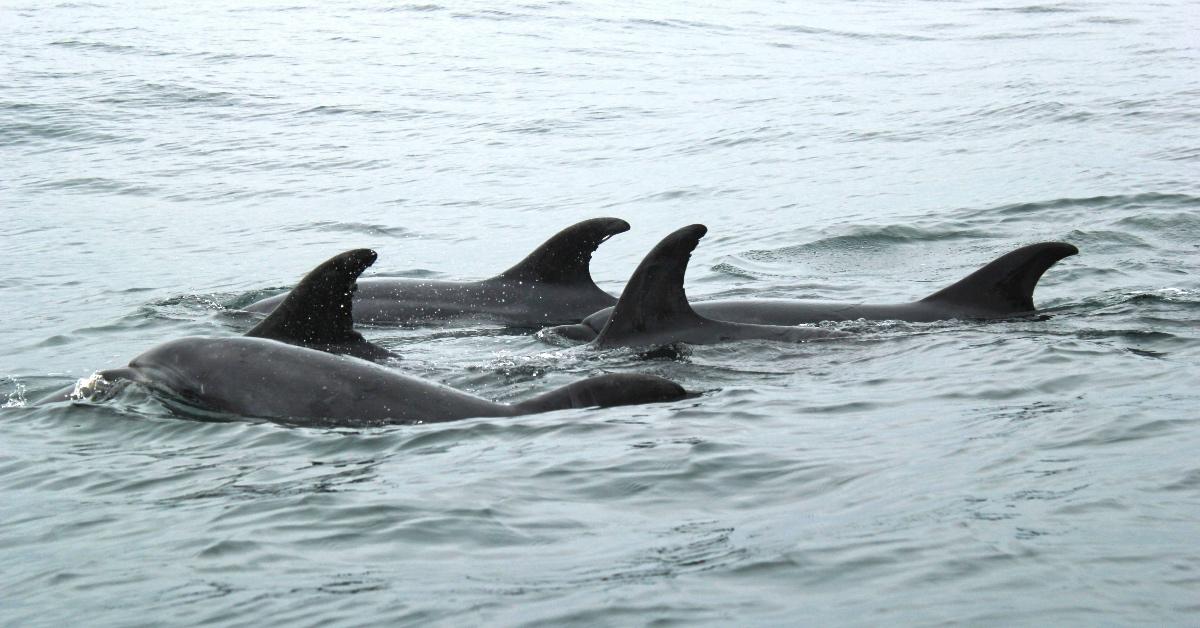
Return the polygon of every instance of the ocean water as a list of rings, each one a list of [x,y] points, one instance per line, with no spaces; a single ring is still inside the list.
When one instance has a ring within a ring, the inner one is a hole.
[[[0,624],[7,626],[710,625],[1195,625],[1200,615],[1200,458],[1200,11],[1194,2],[893,1],[689,3],[574,1],[514,3],[268,2],[34,2],[0,2],[0,300]],[[710,228],[692,260],[687,285],[692,298],[764,296],[891,302],[921,298],[1018,245],[1062,239],[1082,250],[1048,271],[1035,294],[1043,320],[849,323],[853,340],[795,345],[755,342],[691,348],[674,360],[586,350],[491,326],[363,330],[404,357],[395,368],[505,402],[602,372],[656,372],[703,394],[681,403],[370,429],[304,429],[236,417],[199,422],[132,387],[108,402],[35,406],[29,401],[174,337],[239,334],[253,321],[236,308],[288,285],[324,258],[353,247],[377,249],[375,275],[482,278],[504,269],[562,226],[593,216],[623,216],[634,228],[600,247],[592,273],[613,294],[659,237],[696,221]]]

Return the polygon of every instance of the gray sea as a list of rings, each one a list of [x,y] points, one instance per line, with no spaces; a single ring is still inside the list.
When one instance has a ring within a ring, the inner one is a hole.
[[[0,1],[0,515],[0,626],[360,626],[1197,625],[1200,609],[1200,10],[1196,2],[866,1],[683,3],[593,1],[402,3],[377,1],[187,2]],[[592,273],[614,295],[659,238],[690,222],[710,227],[693,257],[686,285],[693,300],[747,295],[893,303],[924,297],[1019,245],[1061,239],[1082,251],[1049,270],[1036,291],[1041,320],[843,323],[852,340],[791,345],[757,341],[690,348],[674,359],[588,350],[493,326],[363,330],[404,358],[392,367],[497,400],[514,401],[599,372],[655,372],[703,394],[686,402],[430,425],[311,429],[231,416],[196,421],[136,386],[105,402],[34,406],[32,400],[181,335],[238,335],[254,321],[237,308],[288,286],[320,261],[349,248],[373,247],[381,257],[367,275],[475,279],[499,273],[561,227],[592,216],[622,216],[634,227],[599,248]]]

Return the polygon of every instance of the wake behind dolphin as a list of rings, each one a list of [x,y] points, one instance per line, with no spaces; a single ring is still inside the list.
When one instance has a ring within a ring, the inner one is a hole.
[[[418,325],[453,321],[494,322],[517,327],[539,327],[577,320],[599,309],[615,304],[616,299],[596,286],[590,274],[590,260],[595,250],[610,237],[629,230],[628,222],[615,218],[593,218],[570,226],[551,237],[517,264],[495,277],[478,281],[443,281],[397,278],[364,279],[359,281],[353,309],[355,322],[386,325]],[[245,310],[263,313],[272,312],[287,297],[286,293],[250,304]]]
[[[1005,254],[959,281],[918,301],[907,303],[883,305],[778,299],[716,300],[688,304],[691,314],[729,323],[764,325],[803,325],[827,321],[864,320],[899,320],[913,322],[927,322],[952,319],[980,320],[1009,318],[1034,314],[1036,310],[1032,296],[1038,280],[1055,262],[1078,253],[1076,246],[1060,242],[1047,242],[1025,246]],[[607,324],[615,308],[606,308],[591,315],[578,324],[553,327],[550,331],[563,337],[584,342],[595,341]],[[663,242],[674,238],[685,244],[703,235],[702,226],[696,225],[679,230]],[[675,259],[684,253],[680,248]]]

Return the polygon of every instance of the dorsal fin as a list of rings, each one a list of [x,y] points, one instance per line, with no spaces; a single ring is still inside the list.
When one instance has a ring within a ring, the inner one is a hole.
[[[625,344],[625,339],[679,328],[685,326],[712,322],[697,315],[688,302],[683,284],[687,267],[691,254],[707,231],[705,225],[695,224],[677,230],[660,241],[645,257],[630,278],[606,324],[594,341],[595,346],[601,347]]]
[[[1032,295],[1038,281],[1045,271],[1061,259],[1078,253],[1078,249],[1070,244],[1058,242],[1049,242],[1025,246],[1002,256],[959,281],[923,299],[922,302],[935,302],[948,303],[996,314],[1014,314],[1035,311]]]
[[[359,275],[377,259],[377,254],[369,249],[358,249],[339,254],[321,264],[303,278],[273,312],[245,335],[276,340],[303,346],[355,342],[365,342],[362,336],[353,329],[352,298]]]
[[[551,237],[517,264],[499,275],[495,279],[538,282],[559,284],[595,286],[590,274],[590,261],[593,253],[602,243],[612,236],[629,230],[630,226],[626,221],[615,218],[594,218],[569,226]]]

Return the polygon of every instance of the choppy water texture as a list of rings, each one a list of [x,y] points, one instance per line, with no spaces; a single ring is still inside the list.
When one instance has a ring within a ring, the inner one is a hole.
[[[0,185],[2,192],[0,449],[0,623],[7,625],[464,625],[1194,624],[1200,611],[1200,425],[1197,421],[1200,343],[1200,13],[1193,2],[863,2],[418,4],[305,2],[12,3],[0,7]],[[491,328],[366,331],[404,357],[403,370],[505,401],[601,372],[649,371],[678,380],[704,396],[676,404],[372,429],[296,429],[258,421],[207,422],[184,418],[133,388],[107,403],[32,407],[26,401],[183,334],[239,334],[251,321],[233,310],[345,248],[371,246],[381,254],[373,274],[476,278],[501,270],[562,225],[601,214],[627,218],[635,228],[601,247],[593,273],[613,293],[662,234],[693,221],[710,226],[687,278],[692,297],[747,295],[886,301],[920,298],[1019,244],[1065,239],[1083,251],[1049,271],[1036,295],[1049,320],[988,323],[854,324],[856,340],[793,346],[761,342],[696,348],[678,360],[640,360],[625,352],[597,354]]]

